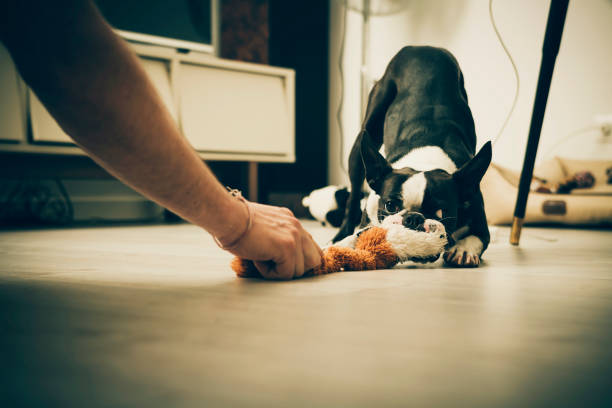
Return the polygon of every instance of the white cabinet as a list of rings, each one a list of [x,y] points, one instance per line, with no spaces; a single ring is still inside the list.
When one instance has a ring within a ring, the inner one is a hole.
[[[144,69],[184,135],[204,159],[270,162],[294,162],[295,128],[294,110],[295,90],[293,70],[219,59],[208,55],[194,53],[184,54],[163,47],[132,44],[132,48],[140,56]],[[20,80],[5,49],[0,46],[1,59],[0,68],[0,85],[3,90],[0,96],[0,151],[16,151],[67,154],[83,154],[57,124],[32,91],[28,90],[27,105],[25,87],[21,97],[17,88]],[[27,138],[26,129],[27,117],[30,121],[31,134]]]
[[[32,139],[34,142],[45,143],[64,143],[71,144],[73,143],[69,136],[64,132],[42,104],[34,92],[30,88],[28,91],[28,96],[30,119],[32,134]]]
[[[290,115],[292,95],[289,91],[291,84],[285,75],[241,70],[241,65],[227,64],[180,63],[179,85],[181,121],[183,132],[197,150],[210,153],[262,154],[283,156],[293,150],[293,123]]]
[[[40,143],[62,143],[73,144],[71,138],[65,133],[46,109],[32,90],[28,90],[29,108],[32,133],[32,141]],[[162,100],[171,113],[175,121],[177,117],[176,105],[171,90],[169,72],[169,62],[162,60],[142,57],[141,60],[145,71],[155,87]]]
[[[176,120],[177,118],[177,109],[172,89],[170,77],[170,63],[168,60],[140,57],[145,71],[155,87],[163,102],[169,110],[172,116]]]

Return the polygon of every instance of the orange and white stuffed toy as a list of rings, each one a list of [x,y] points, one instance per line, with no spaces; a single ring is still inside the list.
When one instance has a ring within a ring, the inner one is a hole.
[[[389,217],[380,225],[368,227],[350,236],[335,244],[325,248],[321,265],[307,272],[303,276],[312,276],[344,271],[386,269],[391,268],[399,263],[411,260],[419,262],[431,262],[436,260],[444,250],[447,240],[444,227],[440,222],[433,220],[426,220],[423,226],[424,231],[418,231],[406,228],[396,219]],[[239,277],[250,278],[263,278],[252,262],[247,260],[236,257],[231,263],[231,267]]]

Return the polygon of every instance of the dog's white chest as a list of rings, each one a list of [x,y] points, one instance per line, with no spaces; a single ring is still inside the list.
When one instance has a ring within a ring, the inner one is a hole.
[[[446,171],[450,174],[454,173],[457,169],[456,165],[448,155],[439,146],[425,146],[423,147],[415,148],[391,164],[393,168],[398,169],[408,167],[420,171],[427,171],[437,169],[441,169]]]

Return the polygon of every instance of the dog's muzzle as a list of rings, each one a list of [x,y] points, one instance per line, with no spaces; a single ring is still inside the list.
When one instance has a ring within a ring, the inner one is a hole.
[[[402,215],[402,224],[407,228],[419,231],[425,231],[425,227],[424,225],[426,220],[424,216],[417,212],[407,212]]]
[[[441,222],[431,219],[427,219],[421,214],[417,212],[405,212],[392,215],[385,218],[383,225],[388,223],[391,224],[400,224],[407,228],[418,231],[421,231],[429,233],[439,233],[446,236],[446,231],[444,226]]]

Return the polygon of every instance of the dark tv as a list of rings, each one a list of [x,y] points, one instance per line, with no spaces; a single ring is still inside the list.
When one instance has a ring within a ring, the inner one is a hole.
[[[133,41],[163,45],[182,49],[202,51],[211,53],[214,51],[215,35],[214,20],[216,0],[94,0],[98,7],[107,20],[123,37]]]

